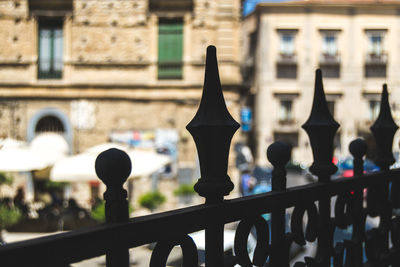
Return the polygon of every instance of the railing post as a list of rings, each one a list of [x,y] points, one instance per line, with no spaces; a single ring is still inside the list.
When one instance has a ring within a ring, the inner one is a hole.
[[[370,128],[375,138],[377,151],[376,159],[374,161],[381,169],[381,171],[388,172],[390,167],[395,161],[392,151],[393,139],[398,127],[392,117],[388,97],[387,85],[384,83],[381,100],[380,112],[376,121]],[[389,252],[389,229],[391,228],[392,204],[389,200],[389,182],[385,182],[378,185],[376,193],[378,197],[374,200],[377,201],[377,206],[379,210],[379,214],[381,218],[379,226],[380,233],[382,234],[382,241],[380,255],[385,254]]]
[[[213,46],[208,46],[207,51],[205,75],[203,93],[199,108],[195,116],[187,126],[188,130],[192,135],[196,145],[199,157],[201,177],[195,185],[194,189],[201,196],[206,197],[206,204],[219,204],[223,203],[223,197],[229,194],[234,186],[227,174],[228,158],[231,140],[235,132],[240,126],[232,117],[226,107],[222,92],[218,70],[216,54],[216,48]],[[206,223],[205,235],[206,263],[206,267],[223,267],[224,259],[223,241],[224,225],[219,214],[214,214],[210,212],[205,219]]]
[[[285,231],[286,221],[286,209],[279,206],[271,211],[271,248],[270,259],[271,267],[289,267],[289,243],[286,237]],[[267,154],[268,159],[274,167],[272,174],[272,191],[286,191],[286,171],[285,167],[290,159],[291,153],[291,147],[285,143],[279,141],[272,144],[268,147]]]
[[[95,162],[95,168],[97,176],[103,181],[107,188],[104,194],[106,223],[110,224],[115,223],[127,222],[129,219],[129,212],[127,198],[127,191],[122,186],[130,175],[131,171],[131,162],[129,156],[124,151],[113,148],[100,153]],[[115,240],[110,240],[110,247],[106,255],[106,267],[129,267],[129,251],[122,244],[118,244],[118,236],[114,236]]]
[[[346,255],[351,257],[351,262],[352,266],[357,267],[363,266],[363,245],[365,230],[365,219],[366,215],[363,209],[363,194],[364,188],[354,189],[353,206],[353,227],[352,240],[354,243],[353,251],[352,255]],[[364,161],[363,158],[367,152],[367,145],[364,140],[359,138],[351,142],[349,146],[350,153],[353,155],[353,170],[354,176],[359,176],[363,175],[363,165]]]
[[[301,126],[307,133],[309,137],[312,149],[314,161],[310,169],[312,173],[318,176],[318,181],[322,183],[329,183],[331,175],[337,171],[337,167],[332,163],[333,153],[333,140],[339,125],[334,119],[330,113],[327,104],[323,87],[321,70],[317,69],[316,73],[315,88],[313,104],[310,116],[306,122]],[[324,196],[319,201],[319,219],[318,234],[319,232],[318,241],[317,254],[315,259],[320,267],[330,267],[330,259],[333,253],[333,235],[334,227],[331,218],[331,196]]]

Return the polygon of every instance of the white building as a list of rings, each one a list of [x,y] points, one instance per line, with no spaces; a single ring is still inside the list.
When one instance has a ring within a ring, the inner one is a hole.
[[[294,147],[292,156],[295,161],[306,163],[312,162],[312,155],[308,137],[301,126],[307,119],[310,113],[313,96],[315,69],[321,68],[324,76],[324,86],[329,107],[335,118],[341,125],[338,131],[335,142],[335,156],[349,156],[348,147],[349,143],[358,136],[364,137],[371,146],[374,142],[370,133],[369,128],[379,112],[380,96],[383,82],[388,84],[394,120],[400,120],[400,1],[384,1],[360,0],[344,1],[337,0],[329,1],[317,0],[277,3],[259,3],[254,12],[244,18],[243,29],[243,45],[244,79],[248,84],[254,100],[254,137],[257,163],[264,166],[267,162],[265,152],[268,145],[277,140],[288,140]],[[398,151],[399,133],[395,136],[394,149]]]

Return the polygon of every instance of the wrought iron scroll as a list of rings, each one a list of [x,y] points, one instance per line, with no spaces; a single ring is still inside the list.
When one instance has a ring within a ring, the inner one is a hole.
[[[314,161],[309,171],[318,176],[319,182],[326,183],[330,183],[330,176],[337,171],[337,167],[332,163],[333,151],[333,140],[339,125],[334,119],[330,113],[327,104],[323,87],[322,78],[322,72],[318,69],[316,73],[314,97],[311,113],[307,121],[301,126],[307,133],[309,137],[313,154]],[[325,196],[318,201],[319,209],[318,242],[317,253],[315,260],[320,267],[330,267],[330,261],[333,249],[333,240],[334,226],[331,217],[331,196]]]
[[[298,245],[302,246],[306,244],[306,240],[310,242],[314,242],[318,235],[318,211],[316,206],[313,201],[308,203],[298,204],[294,209],[292,213],[291,220],[291,230],[293,238],[293,241],[297,243]],[[307,212],[308,221],[307,221],[305,233],[304,234],[303,227],[303,218],[306,212]]]
[[[336,244],[334,251],[334,267],[350,266],[359,267],[363,266],[363,247],[365,228],[366,213],[363,208],[363,188],[361,186],[350,191],[348,190],[343,193],[338,195],[335,205],[335,226],[344,229],[351,225],[352,225],[352,236],[351,240],[344,240]],[[355,176],[363,176],[363,158],[367,152],[367,147],[366,142],[362,139],[356,139],[349,144],[349,149],[354,158],[353,161],[353,170]]]
[[[167,260],[170,253],[174,246],[179,245],[181,246],[183,258],[182,265],[184,267],[191,267],[198,266],[198,257],[197,248],[194,242],[190,236],[186,235],[173,241],[169,240],[165,241],[161,241],[157,243],[151,257],[150,263],[150,267],[165,267],[167,264]]]
[[[215,47],[210,45],[207,49],[204,85],[202,97],[198,110],[195,116],[187,126],[187,129],[193,137],[197,148],[199,158],[201,177],[195,185],[194,189],[201,196],[206,197],[206,204],[214,205],[223,203],[223,197],[229,194],[234,186],[227,174],[228,158],[231,140],[234,134],[240,126],[232,117],[227,109],[223,95],[220,81]],[[206,240],[206,267],[216,267],[223,266],[224,259],[223,242],[224,223],[220,220],[220,214],[215,214],[211,213],[207,215],[206,222],[205,236]]]
[[[238,225],[236,231],[234,245],[234,249],[237,263],[243,267],[247,267],[258,266],[263,267],[265,264],[270,253],[269,238],[269,228],[268,224],[265,219],[261,216],[255,216],[255,217],[243,219]],[[257,242],[256,247],[254,251],[253,259],[251,261],[248,252],[247,245],[248,241],[248,237],[253,226],[255,227],[257,235]]]

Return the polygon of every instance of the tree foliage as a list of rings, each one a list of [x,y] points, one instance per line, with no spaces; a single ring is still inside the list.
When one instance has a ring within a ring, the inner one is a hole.
[[[155,192],[149,192],[144,194],[140,196],[139,201],[139,205],[152,211],[159,207],[161,205],[166,201],[166,197],[158,191],[153,191]]]
[[[99,222],[105,222],[105,201],[103,200],[101,200],[92,210],[90,214],[92,218]],[[129,204],[129,213],[133,212],[134,209],[133,209],[132,205]]]
[[[0,172],[0,185],[6,184],[7,185],[11,185],[13,181],[13,176],[10,174],[2,172]]]
[[[22,215],[21,211],[18,208],[14,207],[9,207],[6,205],[2,203],[0,203],[0,230],[2,229],[6,229],[6,228],[15,224],[21,219]]]
[[[174,192],[175,195],[178,196],[187,196],[192,195],[196,193],[194,189],[193,185],[189,184],[181,184]]]

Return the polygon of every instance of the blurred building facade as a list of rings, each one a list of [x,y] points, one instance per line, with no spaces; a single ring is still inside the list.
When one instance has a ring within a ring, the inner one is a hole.
[[[217,47],[220,74],[228,107],[236,118],[239,113],[241,79],[239,57],[240,0],[176,0],[170,1],[142,0],[1,0],[0,5],[0,102],[0,137],[10,137],[30,141],[39,133],[48,131],[63,134],[72,152],[79,152],[91,146],[108,141],[115,136],[132,136],[125,139],[146,138],[143,133],[161,128],[176,130],[179,141],[179,157],[183,160],[194,161],[196,151],[184,127],[195,114],[202,91],[206,46],[212,44]],[[147,138],[153,138],[147,133]]]
[[[266,147],[275,140],[287,141],[294,147],[292,156],[297,162],[308,163],[312,162],[312,155],[308,137],[301,127],[310,114],[313,97],[315,69],[322,68],[325,89],[329,109],[340,125],[335,141],[335,156],[349,156],[348,145],[353,139],[360,136],[365,138],[373,146],[374,141],[369,132],[369,128],[377,117],[379,110],[381,92],[383,82],[388,84],[393,115],[398,124],[400,119],[400,49],[400,3],[396,1],[377,1],[373,0],[357,1],[322,1],[312,0],[281,3],[260,3],[253,13],[244,18],[243,27],[243,82],[249,86],[252,96],[255,116],[254,121],[254,137],[257,163],[266,165]],[[396,134],[394,144],[395,151],[399,150],[399,134]]]

